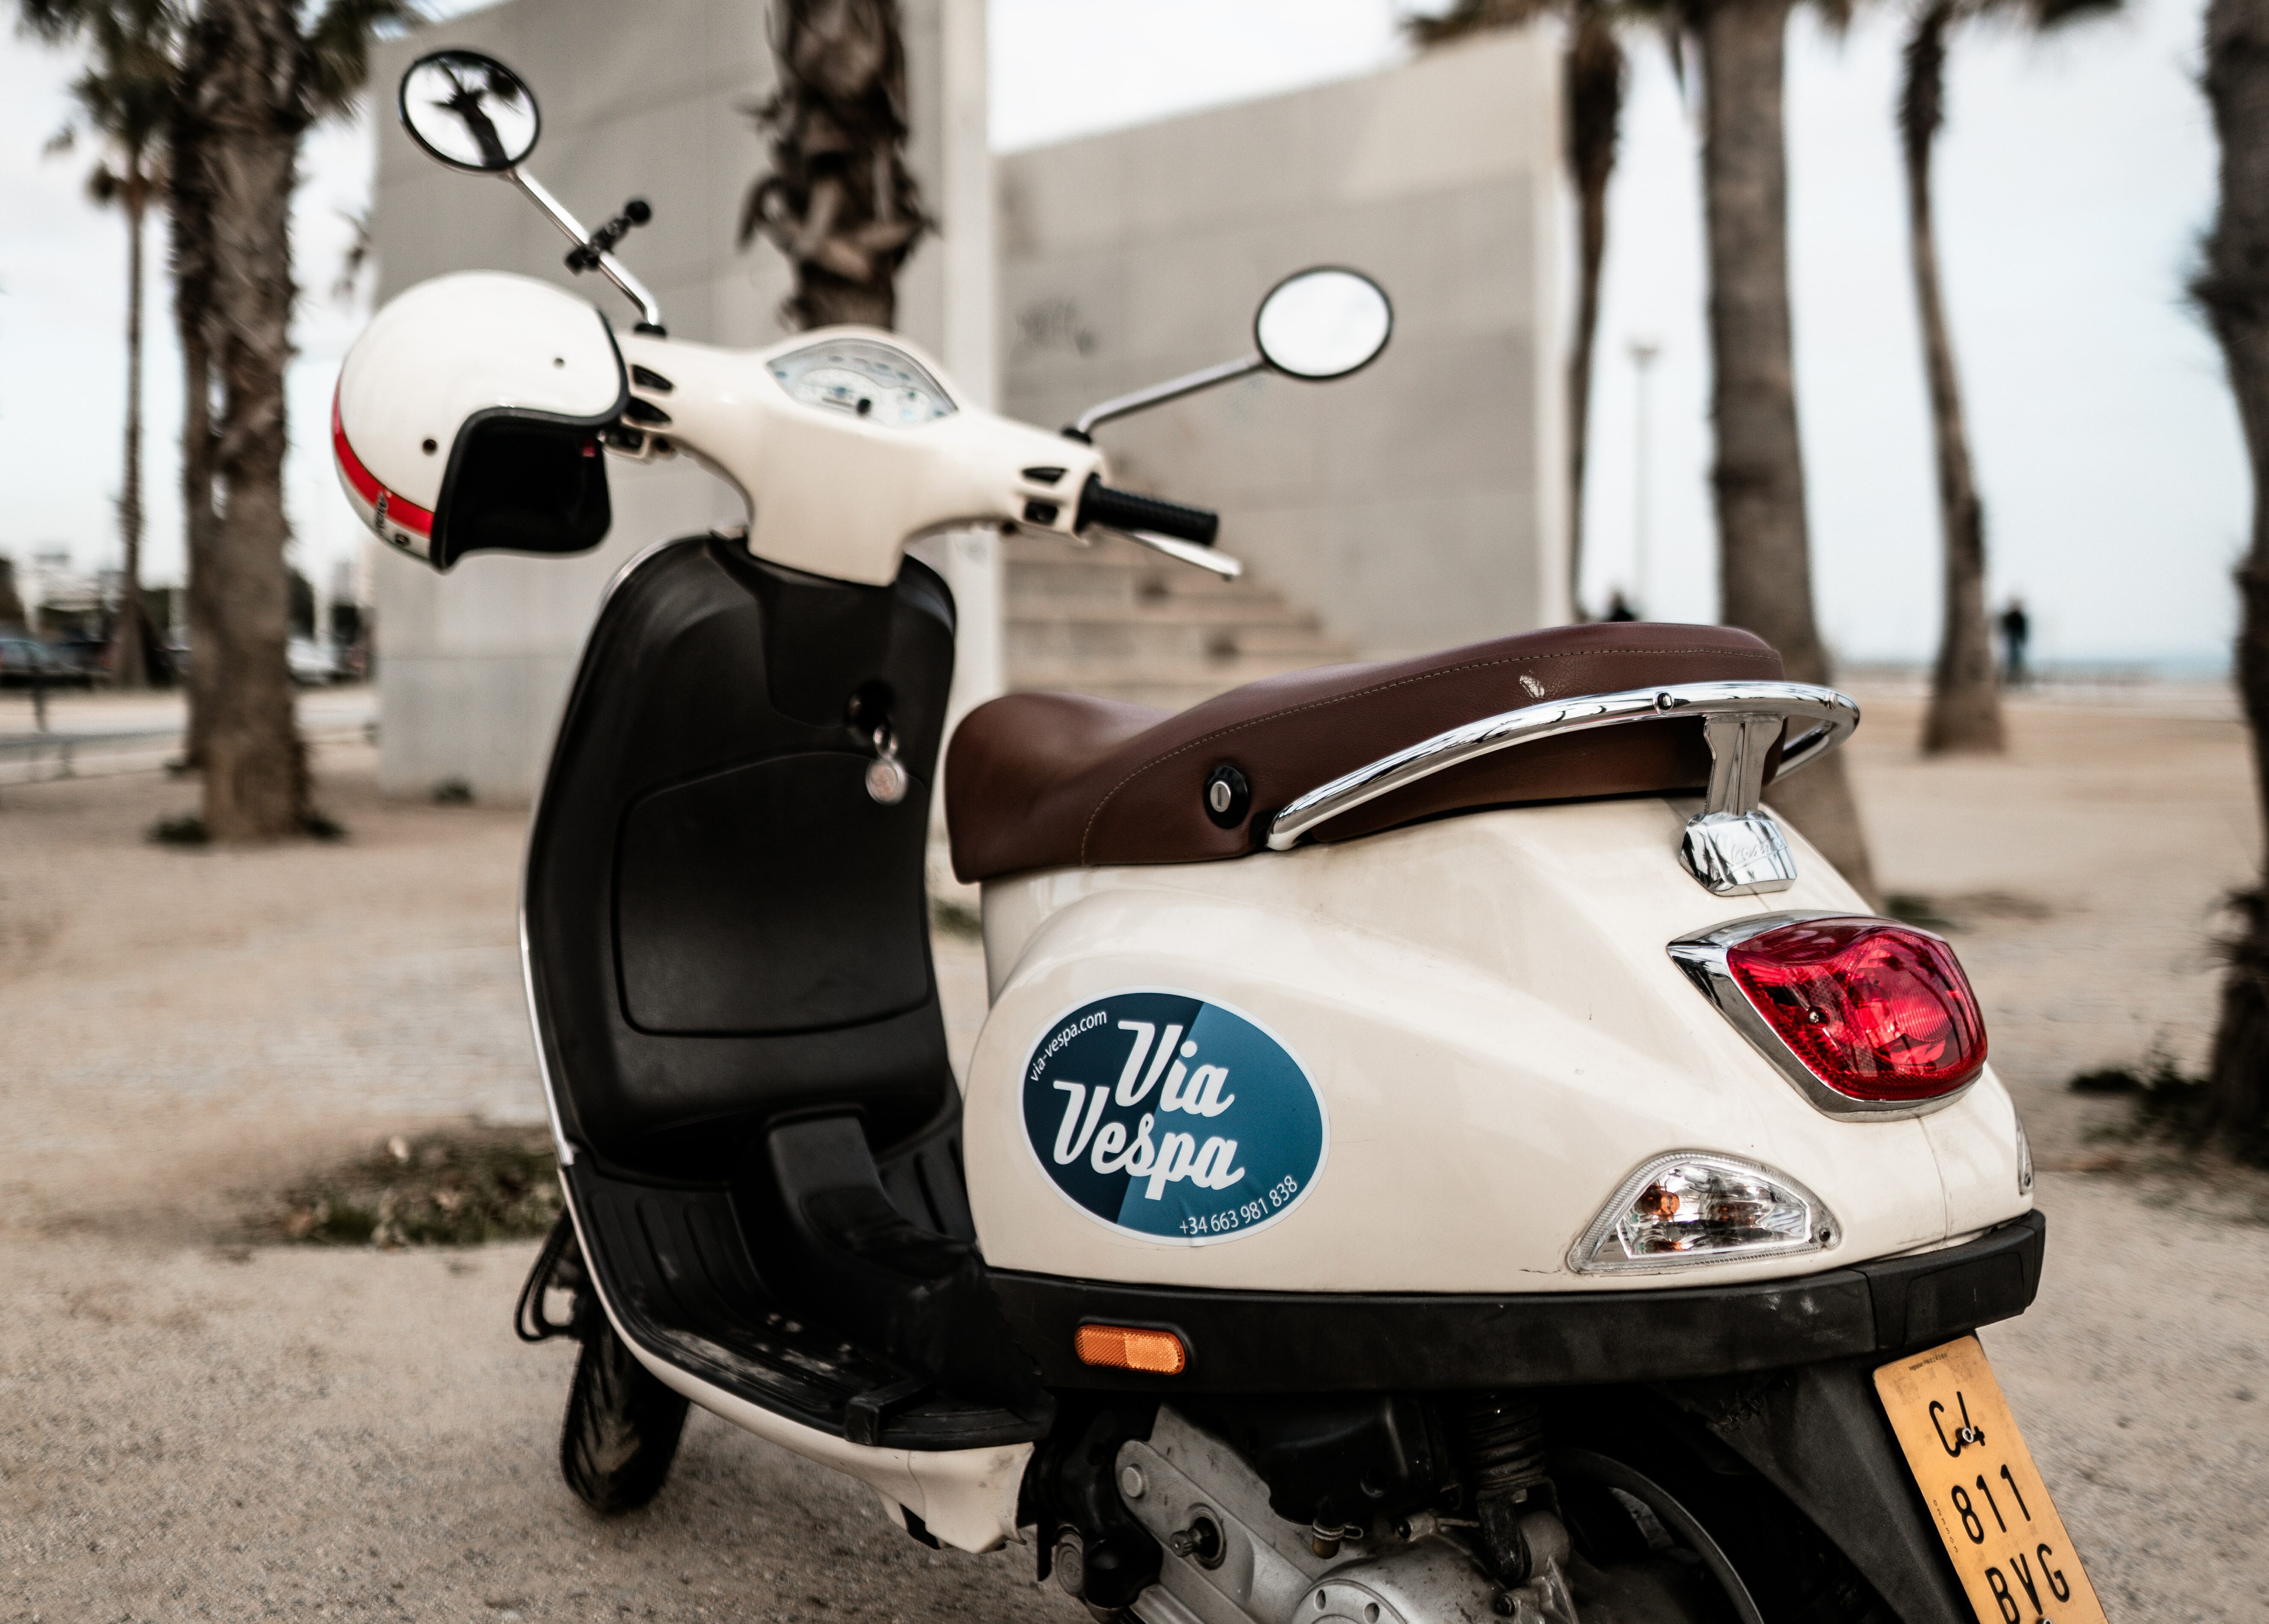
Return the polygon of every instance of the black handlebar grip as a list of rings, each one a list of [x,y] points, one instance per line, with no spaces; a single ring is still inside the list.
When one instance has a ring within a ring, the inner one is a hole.
[[[1151,532],[1209,547],[1216,542],[1220,518],[1216,513],[1105,486],[1098,476],[1090,474],[1083,488],[1074,528],[1083,529],[1093,523],[1118,529]]]

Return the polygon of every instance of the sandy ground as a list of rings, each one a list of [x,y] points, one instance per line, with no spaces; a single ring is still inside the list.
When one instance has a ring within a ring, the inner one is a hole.
[[[1926,761],[1914,749],[1920,705],[1860,692],[1866,719],[1850,747],[1881,889],[1929,897],[1955,927],[1948,934],[1988,1005],[1994,1066],[2016,1092],[2038,1150],[2053,1161],[2076,1153],[2087,1124],[2113,1111],[2063,1091],[2075,1071],[2139,1061],[2158,1047],[2191,1072],[2204,1067],[2220,984],[2213,949],[2221,897],[2246,882],[2260,843],[2243,734],[2233,705],[2176,688],[2159,714],[2140,713],[2137,698],[2120,706],[2021,702],[2012,707],[2013,744],[2006,757]]]
[[[491,1620],[1078,1618],[1056,1592],[1032,1587],[1029,1553],[929,1554],[883,1524],[869,1495],[696,1412],[672,1483],[649,1510],[602,1524],[559,1483],[553,1454],[571,1349],[518,1345],[506,1320],[529,1247],[401,1255],[238,1246],[226,1238],[238,1214],[311,1165],[449,1114],[539,1117],[512,938],[520,812],[383,802],[372,791],[369,751],[346,745],[322,752],[323,801],[352,839],[248,854],[151,847],[139,831],[194,796],[156,774],[0,789],[0,1108],[11,1155],[0,1170],[0,1621],[297,1618]],[[1911,701],[1866,695],[1870,709],[1854,757],[1885,888],[1932,897],[1987,1000],[1997,1063],[2020,1097],[2045,1166],[2076,1170],[2103,1155],[2087,1129],[2113,1108],[2061,1091],[2073,1069],[2140,1059],[2154,1043],[2194,1063],[2213,1014],[2212,910],[2257,850],[2243,741],[2224,704],[2019,705],[2012,756],[1986,764],[1919,762]],[[2269,1495],[2269,1185],[2134,1168],[2042,1174],[2053,1234],[2043,1301],[2026,1318],[1984,1335],[2115,1619],[2258,1620],[2269,1578],[2259,1510]],[[939,963],[956,1035],[965,1045],[983,1005],[982,969],[970,943],[942,941]]]

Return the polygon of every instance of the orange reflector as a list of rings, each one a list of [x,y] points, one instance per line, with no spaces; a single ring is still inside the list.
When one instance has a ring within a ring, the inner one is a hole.
[[[1075,1351],[1082,1362],[1092,1366],[1168,1375],[1179,1374],[1187,1367],[1187,1351],[1179,1336],[1168,1331],[1087,1324],[1075,1329]]]

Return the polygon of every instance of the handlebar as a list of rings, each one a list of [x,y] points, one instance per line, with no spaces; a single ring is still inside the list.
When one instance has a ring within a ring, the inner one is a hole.
[[[1219,530],[1219,515],[1215,512],[1111,488],[1102,484],[1098,476],[1090,475],[1083,490],[1074,528],[1083,529],[1093,523],[1124,531],[1147,531],[1211,548]]]

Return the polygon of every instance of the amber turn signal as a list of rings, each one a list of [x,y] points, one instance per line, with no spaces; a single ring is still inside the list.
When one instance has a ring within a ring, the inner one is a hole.
[[[1081,1362],[1092,1366],[1165,1375],[1179,1375],[1187,1367],[1187,1350],[1178,1335],[1168,1331],[1087,1324],[1075,1329],[1075,1351]]]

